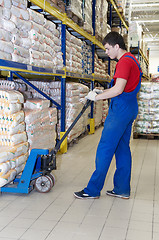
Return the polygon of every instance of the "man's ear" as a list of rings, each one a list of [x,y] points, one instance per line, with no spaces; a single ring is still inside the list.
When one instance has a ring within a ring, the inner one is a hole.
[[[114,46],[117,51],[120,47],[119,46],[119,45],[120,44],[117,44]]]

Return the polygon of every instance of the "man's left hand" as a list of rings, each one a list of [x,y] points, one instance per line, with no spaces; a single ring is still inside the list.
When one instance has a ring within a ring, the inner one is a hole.
[[[93,91],[90,91],[86,97],[86,99],[93,101],[96,101],[96,99],[95,99],[97,95],[97,93]]]

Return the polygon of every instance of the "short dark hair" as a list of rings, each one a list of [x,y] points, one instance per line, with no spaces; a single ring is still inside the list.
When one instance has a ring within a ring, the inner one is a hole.
[[[126,50],[127,50],[125,44],[123,37],[117,32],[111,31],[113,32],[108,33],[103,40],[102,44],[103,42],[103,46],[104,45],[107,43],[112,46],[114,47],[117,43],[121,49]]]

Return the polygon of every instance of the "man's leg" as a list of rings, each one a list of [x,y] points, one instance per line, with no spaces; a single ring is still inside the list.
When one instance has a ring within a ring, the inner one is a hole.
[[[130,142],[131,130],[133,121],[131,121],[128,125],[123,135],[120,140],[116,150],[115,152],[116,162],[116,170],[114,176],[114,192],[121,195],[125,195],[129,196],[130,194],[130,188],[131,170],[131,153],[129,144]]]
[[[126,126],[124,124],[120,124],[120,123],[115,115],[107,117],[107,118],[105,122],[104,127],[100,141],[97,149],[96,158],[96,169],[92,175],[90,180],[87,186],[84,190],[84,192],[92,196],[100,196],[100,191],[102,190],[109,167],[112,159],[117,147],[121,137],[125,131]]]

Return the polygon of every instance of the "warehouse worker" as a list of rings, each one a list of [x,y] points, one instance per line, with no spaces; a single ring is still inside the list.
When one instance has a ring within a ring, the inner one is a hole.
[[[109,108],[108,115],[105,121],[103,130],[96,154],[96,168],[92,175],[86,188],[81,191],[73,193],[75,197],[80,199],[95,198],[99,198],[101,190],[102,190],[109,167],[114,154],[116,158],[116,170],[114,176],[114,189],[105,193],[108,195],[128,199],[130,196],[131,165],[131,153],[129,144],[131,133],[132,124],[137,116],[138,112],[137,94],[140,88],[142,72],[139,64],[136,58],[131,53],[127,52],[124,41],[122,36],[116,32],[111,32],[103,39],[103,44],[106,50],[106,54],[112,59],[118,58],[118,61],[113,79],[113,84],[111,88],[107,89],[100,93],[95,89],[89,92],[86,98],[92,101],[96,101],[111,98],[111,102]]]

